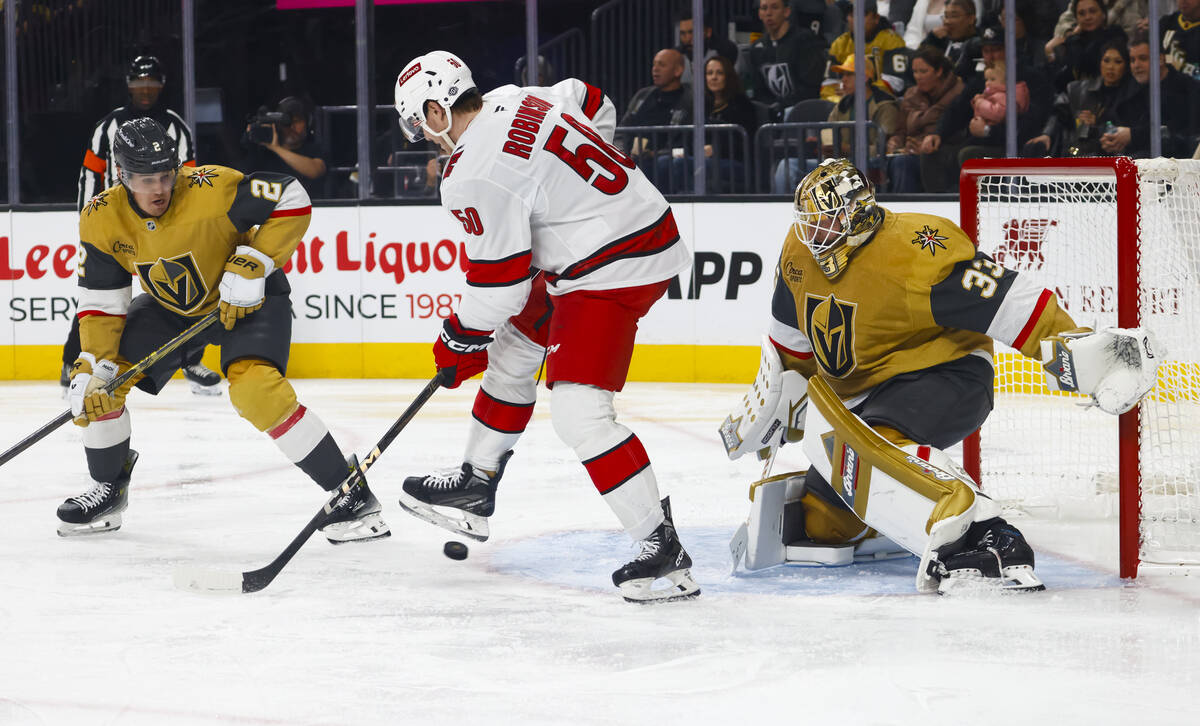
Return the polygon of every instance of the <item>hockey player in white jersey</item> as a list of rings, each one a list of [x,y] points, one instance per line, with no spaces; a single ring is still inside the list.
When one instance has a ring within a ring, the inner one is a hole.
[[[394,102],[408,140],[431,139],[449,154],[441,185],[442,205],[463,225],[466,235],[468,292],[434,344],[435,365],[452,379],[451,387],[486,369],[474,406],[470,436],[460,471],[406,479],[401,505],[416,516],[482,541],[488,537],[487,517],[494,512],[495,490],[512,449],[530,419],[536,395],[536,375],[545,356],[547,385],[552,388],[552,421],[558,436],[578,454],[595,486],[641,551],[612,575],[626,600],[644,602],[696,597],[700,589],[689,573],[691,561],[675,533],[668,500],[660,500],[654,472],[638,436],[615,420],[613,398],[626,381],[638,321],[665,292],[670,279],[690,264],[690,254],[680,238],[669,204],[628,158],[611,143],[615,122],[614,106],[598,89],[574,78],[546,88],[506,86],[481,96],[464,61],[442,50],[413,59],[398,76]],[[651,587],[659,577],[670,581],[668,589]]]

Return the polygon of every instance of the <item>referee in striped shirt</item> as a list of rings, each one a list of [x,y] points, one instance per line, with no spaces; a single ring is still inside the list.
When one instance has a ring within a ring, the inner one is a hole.
[[[111,160],[111,146],[118,129],[125,122],[136,118],[149,117],[157,121],[176,143],[180,160],[183,166],[195,167],[195,154],[192,133],[184,121],[177,113],[158,104],[166,79],[159,60],[153,56],[144,55],[133,58],[125,74],[131,103],[113,110],[95,126],[79,175],[77,207],[81,211],[96,194],[119,183],[115,166]],[[205,346],[185,346],[183,371],[195,393],[216,395],[220,393],[220,375],[199,363]],[[60,380],[64,388],[69,384],[69,370],[80,351],[78,322],[76,318],[64,347],[63,358],[64,365]]]

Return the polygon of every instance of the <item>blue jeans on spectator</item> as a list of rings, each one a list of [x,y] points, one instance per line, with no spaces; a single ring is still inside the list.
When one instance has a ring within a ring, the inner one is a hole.
[[[899,154],[888,158],[888,175],[890,182],[889,191],[900,193],[913,193],[922,192],[920,168],[920,154]]]
[[[651,178],[662,193],[669,194],[692,193],[694,189],[694,172],[693,157],[679,158],[664,155],[656,159],[655,170]],[[743,178],[743,163],[733,159],[709,157],[705,159],[706,191],[711,194],[731,193]]]
[[[801,172],[801,159],[796,157],[790,157],[782,160],[776,165],[774,172],[771,191],[776,194],[793,194],[797,185],[802,177],[816,168],[821,160],[807,158],[803,159],[803,172]]]

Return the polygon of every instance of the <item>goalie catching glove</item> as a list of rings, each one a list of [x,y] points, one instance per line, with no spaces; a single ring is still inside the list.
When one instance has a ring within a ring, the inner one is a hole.
[[[219,286],[220,299],[219,306],[219,319],[226,330],[231,330],[236,322],[262,307],[265,297],[265,279],[276,269],[272,258],[252,247],[245,245],[239,245],[228,259]]]
[[[1089,395],[1094,405],[1111,414],[1121,414],[1135,406],[1155,385],[1158,367],[1165,353],[1152,332],[1144,328],[1109,328],[1099,332],[1073,331],[1041,341],[1042,365],[1046,372],[1046,381],[1051,390],[1075,392]]]
[[[92,353],[82,352],[72,367],[70,383],[67,396],[74,424],[85,428],[92,422],[120,410],[124,404],[124,394],[116,392],[109,394],[104,388],[118,376],[118,365],[104,358],[98,361]]]
[[[443,329],[433,348],[436,366],[444,381],[444,386],[448,388],[456,388],[464,381],[486,369],[488,365],[487,346],[492,342],[491,331],[480,331],[464,327],[456,314],[453,314],[443,322]]]

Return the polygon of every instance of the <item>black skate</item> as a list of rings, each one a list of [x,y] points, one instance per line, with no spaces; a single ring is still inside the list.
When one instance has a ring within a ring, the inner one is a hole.
[[[478,541],[486,541],[490,535],[488,519],[494,512],[496,490],[507,462],[513,453],[511,450],[502,455],[497,471],[490,477],[464,461],[460,470],[439,474],[409,477],[405,479],[399,504],[407,512],[427,522]],[[437,507],[446,508],[449,512],[438,511]]]
[[[64,363],[61,370],[59,383],[61,388],[61,396],[64,400],[66,399],[70,384],[70,375],[72,368],[72,364],[68,363]]]
[[[57,510],[57,515],[61,522],[56,533],[64,537],[92,534],[119,530],[122,524],[122,512],[127,508],[129,484],[132,470],[139,456],[137,452],[130,449],[120,473],[114,483],[94,482],[91,488],[82,495],[67,499]]]
[[[662,499],[665,520],[650,536],[640,542],[640,552],[634,559],[613,573],[612,578],[626,601],[644,604],[696,598],[700,593],[700,588],[690,574],[691,559],[680,543],[671,517],[669,497]],[[667,578],[673,587],[656,590],[651,587],[658,578]]]
[[[928,574],[939,581],[938,592],[944,594],[967,590],[1040,591],[1046,588],[1034,572],[1034,553],[1020,532],[1003,519],[997,517],[972,524],[963,537],[936,550],[928,567]]]
[[[352,542],[366,541],[390,536],[390,529],[381,516],[382,505],[370,490],[364,476],[360,476],[346,493],[329,505],[326,523],[320,529],[330,543],[337,545]],[[347,460],[351,471],[358,468],[357,457],[352,454]]]
[[[221,381],[221,375],[201,364],[194,365],[185,365],[182,369],[183,376],[189,381],[192,393],[198,395],[217,396],[222,394]]]

